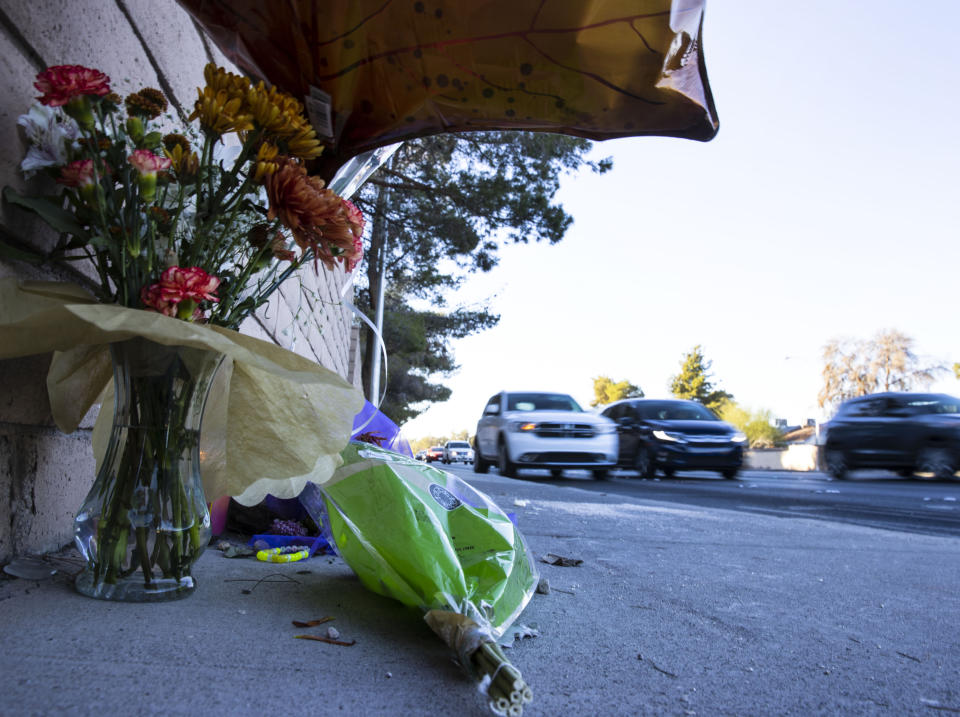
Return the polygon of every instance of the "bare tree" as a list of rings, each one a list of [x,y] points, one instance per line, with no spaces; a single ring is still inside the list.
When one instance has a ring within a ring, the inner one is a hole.
[[[942,364],[925,364],[913,351],[914,340],[893,328],[878,333],[872,340],[850,340],[834,339],[827,343],[823,351],[823,385],[818,395],[818,403],[822,407],[839,403],[850,398],[882,391],[907,391],[919,386],[926,387],[948,368]]]

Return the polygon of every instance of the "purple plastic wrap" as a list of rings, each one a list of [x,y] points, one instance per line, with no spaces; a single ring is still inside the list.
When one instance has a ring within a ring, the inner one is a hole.
[[[365,401],[365,405],[354,419],[352,438],[356,440],[362,440],[361,436],[368,434],[378,439],[383,439],[377,443],[383,448],[411,457],[414,456],[407,440],[401,436],[399,427],[395,423],[368,401]]]

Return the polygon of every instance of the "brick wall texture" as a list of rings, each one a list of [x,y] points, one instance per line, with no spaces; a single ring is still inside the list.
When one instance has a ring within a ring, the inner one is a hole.
[[[16,118],[27,111],[37,94],[32,85],[36,74],[50,65],[79,64],[99,69],[110,76],[113,89],[123,95],[149,85],[165,91],[175,112],[185,119],[192,109],[197,87],[203,84],[202,68],[209,60],[236,71],[176,0],[0,0],[0,186],[11,185],[22,192],[49,189],[42,177],[25,182],[18,168],[26,146]],[[15,555],[40,553],[61,547],[72,540],[72,518],[93,482],[95,468],[89,438],[97,410],[92,410],[76,433],[67,436],[58,431],[51,420],[45,384],[50,355],[0,361],[0,565]],[[319,277],[307,270],[287,282],[264,308],[240,327],[242,332],[277,344],[320,363],[359,386],[356,351],[351,351],[352,318],[338,301],[345,279],[341,269],[327,273],[321,266]],[[27,245],[47,247],[56,238],[44,225],[14,208],[3,206],[0,215],[2,229]],[[77,277],[70,270],[38,267],[0,259],[0,277],[70,281]]]

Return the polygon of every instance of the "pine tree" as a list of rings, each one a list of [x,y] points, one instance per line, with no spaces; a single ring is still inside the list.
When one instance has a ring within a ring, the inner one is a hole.
[[[717,414],[728,401],[732,400],[733,396],[725,391],[716,388],[711,379],[710,369],[713,361],[706,360],[700,345],[696,345],[691,351],[685,354],[680,373],[671,378],[670,390],[673,395],[679,398],[698,401]]]
[[[605,405],[626,398],[641,398],[645,395],[640,387],[633,384],[626,380],[615,382],[607,376],[598,376],[593,379],[594,399],[590,405],[594,407]]]

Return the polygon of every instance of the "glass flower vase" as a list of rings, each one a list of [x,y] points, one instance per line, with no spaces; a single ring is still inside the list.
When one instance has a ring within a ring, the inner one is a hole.
[[[198,348],[162,345],[140,337],[111,344],[115,394],[115,410],[108,444],[93,486],[75,520],[75,540],[87,562],[76,580],[77,591],[99,599],[138,602],[175,600],[190,595],[197,585],[191,569],[211,539],[210,518],[201,483],[199,437],[204,405],[214,376],[224,356]]]

